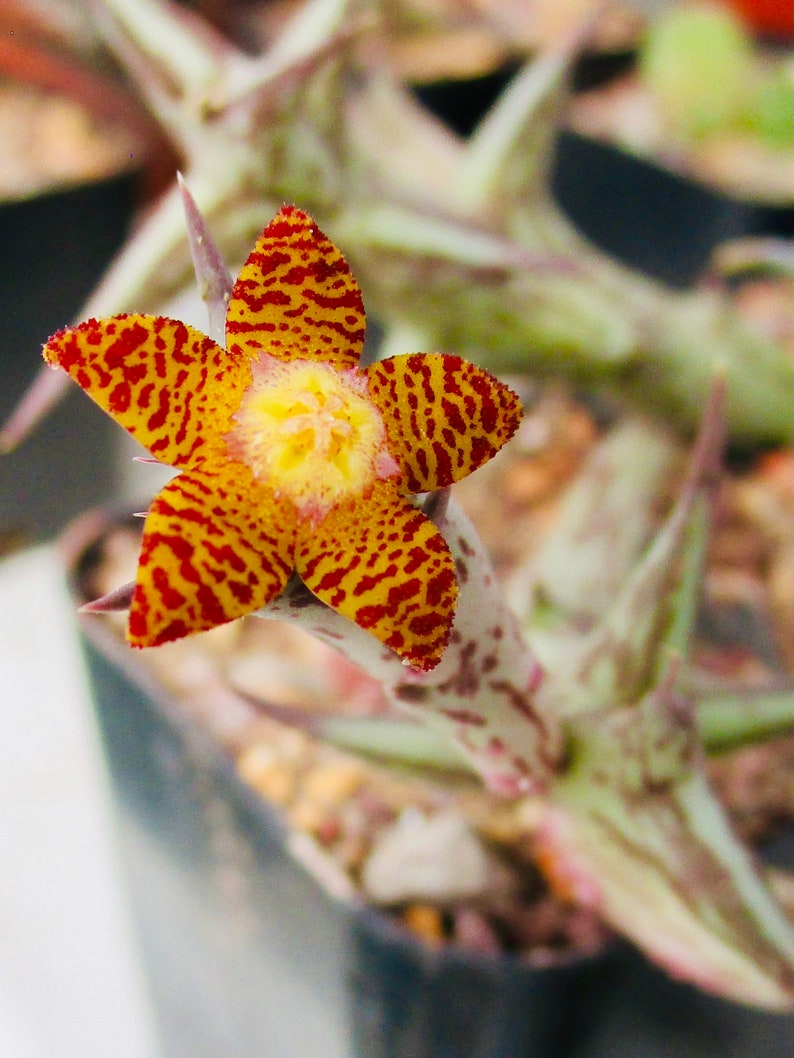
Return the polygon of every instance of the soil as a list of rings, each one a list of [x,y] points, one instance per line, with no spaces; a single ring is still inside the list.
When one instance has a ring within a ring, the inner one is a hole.
[[[100,179],[138,164],[135,159],[140,152],[139,140],[119,126],[100,121],[78,103],[68,98],[33,86],[0,81],[0,142],[4,146],[0,158],[0,201],[29,197],[45,191]]]

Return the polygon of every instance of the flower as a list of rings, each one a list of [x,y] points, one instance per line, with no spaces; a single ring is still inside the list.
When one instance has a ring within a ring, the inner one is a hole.
[[[164,317],[132,314],[88,321],[56,333],[44,346],[45,360],[66,370],[94,400],[161,461],[181,471],[156,496],[147,515],[128,628],[128,640],[135,646],[152,646],[213,627],[259,609],[278,596],[294,571],[318,598],[365,629],[420,671],[437,664],[450,637],[457,592],[454,564],[444,538],[409,496],[446,487],[486,462],[513,434],[522,415],[517,395],[485,371],[450,354],[405,354],[360,368],[366,320],[360,291],[342,255],[304,211],[285,206],[261,235],[233,287],[226,316],[226,348],[186,324]]]

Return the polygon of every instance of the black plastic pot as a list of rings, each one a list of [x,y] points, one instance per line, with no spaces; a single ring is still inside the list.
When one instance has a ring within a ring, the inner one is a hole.
[[[721,242],[745,236],[770,235],[788,237],[794,234],[794,206],[766,205],[740,200],[615,146],[569,130],[562,130],[557,139],[551,184],[552,196],[585,237],[621,262],[671,286],[684,289],[699,279],[709,263],[713,251]],[[423,85],[415,91],[421,101],[462,136],[470,134],[513,77],[515,67],[477,78]],[[584,55],[571,73],[574,92],[598,86],[629,70],[635,60],[631,52]]]
[[[430,110],[445,121],[453,130],[463,136],[471,135],[478,123],[521,68],[520,63],[513,63],[477,77],[429,81],[414,86],[414,94]],[[572,91],[584,91],[598,87],[629,70],[635,62],[635,53],[626,47],[616,51],[584,52],[574,64],[570,78]]]
[[[713,250],[722,242],[740,237],[762,235],[790,236],[794,231],[794,207],[766,206],[738,200],[621,149],[566,130],[559,136],[551,190],[560,206],[584,235],[622,262],[672,286],[684,288],[697,281],[707,267]]]
[[[6,420],[41,367],[41,345],[52,332],[70,323],[123,242],[134,211],[137,174],[129,172],[79,186],[0,204],[0,289],[2,296],[0,323],[0,423]],[[17,451],[0,459],[0,532],[21,532],[36,537],[55,533],[86,507],[111,500],[117,483],[115,428],[109,418],[74,391]]]

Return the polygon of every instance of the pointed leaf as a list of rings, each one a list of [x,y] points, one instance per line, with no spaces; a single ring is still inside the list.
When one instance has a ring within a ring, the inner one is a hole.
[[[699,606],[701,602],[703,579],[711,526],[711,495],[700,495],[693,500],[691,513],[681,541],[681,557],[677,580],[669,604],[669,618],[667,628],[657,648],[657,678],[663,678],[664,670],[671,658],[678,665],[683,666],[688,659]]]
[[[179,172],[177,178],[185,212],[189,244],[199,291],[207,306],[209,318],[208,334],[220,347],[225,344],[226,313],[233,285],[233,281],[219,249],[212,236],[197,205],[182,176]]]
[[[337,715],[269,702],[234,688],[235,692],[261,712],[280,723],[298,728],[327,743],[360,756],[395,768],[415,770],[418,777],[427,778],[427,769],[446,774],[451,778],[472,777],[478,775],[470,763],[454,744],[438,732],[415,720],[386,718],[381,716],[359,716]]]
[[[462,170],[458,178],[459,191],[473,214],[494,201],[507,213],[510,206],[546,192],[554,142],[562,120],[562,111],[568,96],[567,82],[571,64],[584,35],[579,32],[560,47],[534,59],[518,73],[475,131],[466,148]]]
[[[556,625],[571,625],[579,635],[609,610],[635,567],[653,531],[659,499],[678,453],[679,445],[668,433],[642,420],[628,418],[609,432],[596,446],[563,496],[553,527],[531,558],[531,567],[524,575],[530,586],[527,634],[535,642],[534,618],[539,617],[544,627],[552,616]]]
[[[346,29],[355,18],[355,3],[350,0],[311,0],[303,3],[286,25],[282,33],[274,44],[271,57],[273,64],[281,67],[299,62],[314,52],[320,52],[339,34],[344,35]]]
[[[551,806],[540,835],[541,861],[552,878],[578,900],[597,909],[608,922],[633,939],[670,972],[726,997],[775,1009],[794,1007],[794,933],[755,869],[752,858],[734,836],[719,805],[696,766],[695,729],[687,720],[669,685],[634,706],[609,714],[577,719],[571,730],[571,764],[569,773],[556,782],[550,796]]]
[[[117,612],[122,612],[129,609],[132,604],[135,588],[135,582],[129,582],[110,591],[98,598],[85,603],[80,607],[78,612],[88,614],[103,614]]]
[[[558,671],[546,690],[569,716],[579,710],[611,709],[638,700],[661,675],[669,661],[671,647],[682,649],[689,632],[698,577],[690,576],[702,557],[703,521],[714,486],[722,441],[724,385],[719,380],[714,385],[691,460],[688,479],[669,517],[606,615],[577,648],[572,646],[566,672]]]
[[[201,17],[168,0],[104,0],[101,4],[93,5],[93,12],[104,36],[110,40],[127,66],[137,71],[140,87],[145,94],[155,81],[164,85],[178,85],[185,96],[195,100],[217,83],[223,72],[223,61],[233,54],[232,46]]]
[[[333,716],[319,716],[315,731],[318,737],[340,748],[398,767],[416,769],[419,774],[426,773],[426,768],[456,776],[473,776],[477,774],[470,762],[456,746],[439,732],[421,723],[393,719]]]

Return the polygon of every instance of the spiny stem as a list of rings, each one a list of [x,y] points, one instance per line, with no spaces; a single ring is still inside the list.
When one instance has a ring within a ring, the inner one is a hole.
[[[517,619],[507,605],[482,542],[458,505],[450,499],[445,512],[436,511],[436,521],[455,559],[460,587],[453,636],[439,665],[427,674],[413,672],[365,631],[315,600],[300,583],[294,580],[280,597],[261,611],[259,616],[293,620],[333,647],[382,683],[386,696],[396,708],[408,711],[458,745],[493,791],[510,796],[544,789],[564,752],[562,732],[555,718],[538,710],[535,695],[545,676],[521,635]]]

